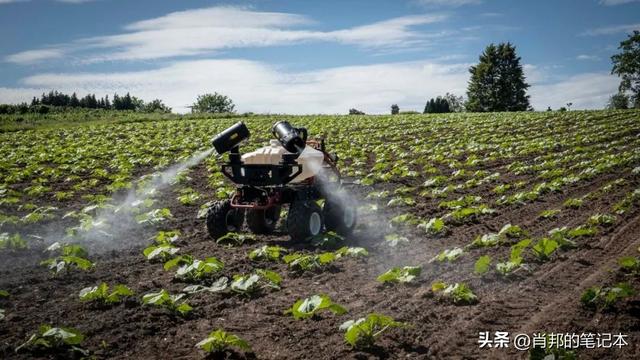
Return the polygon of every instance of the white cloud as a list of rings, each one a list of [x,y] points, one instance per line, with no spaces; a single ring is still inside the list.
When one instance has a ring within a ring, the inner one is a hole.
[[[461,95],[465,93],[469,76],[467,63],[447,64],[429,61],[405,62],[331,68],[304,72],[292,72],[259,62],[239,59],[235,60],[214,60],[180,61],[167,66],[152,70],[115,73],[47,73],[27,77],[21,82],[24,87],[13,89],[0,89],[0,102],[28,101],[33,96],[54,88],[64,92],[93,93],[99,95],[130,92],[148,101],[157,98],[162,99],[176,111],[185,112],[198,94],[216,91],[229,95],[237,105],[238,111],[303,114],[320,113],[346,113],[348,109],[354,107],[369,113],[388,113],[390,104],[398,103],[403,110],[422,110],[425,100],[449,92]],[[619,79],[610,75],[598,73],[588,73],[558,80],[551,72],[551,68],[526,65],[525,72],[531,85],[530,92],[532,105],[539,110],[544,110],[548,105],[555,109],[572,101],[574,109],[602,108],[611,94],[615,93]]]
[[[442,6],[457,7],[465,5],[477,5],[483,2],[480,0],[416,0],[417,4],[425,6]]]
[[[612,6],[630,3],[635,2],[639,2],[640,0],[601,0],[600,3],[601,4],[607,6]]]
[[[30,50],[17,53],[10,55],[5,57],[5,61],[20,64],[27,64],[39,62],[45,60],[60,58],[64,56],[64,51],[59,48],[49,48],[51,49]]]
[[[208,8],[175,12],[156,18],[140,21],[127,25],[124,33],[83,39],[65,48],[74,47],[77,51],[90,50],[94,53],[84,60],[90,62],[118,60],[140,60],[190,56],[214,52],[231,48],[244,48],[294,44],[313,41],[333,42],[352,45],[368,49],[409,48],[440,34],[423,34],[412,29],[416,26],[438,22],[445,20],[447,16],[439,14],[405,16],[347,29],[328,31],[317,31],[310,28],[300,29],[300,25],[311,25],[313,21],[303,16],[295,14],[268,12],[260,12],[237,7],[212,7]]]
[[[640,22],[635,24],[626,24],[609,26],[592,29],[585,31],[580,35],[587,36],[610,35],[614,34],[623,33],[629,33],[635,30],[640,30]]]
[[[600,60],[600,57],[593,55],[581,54],[576,57],[577,60],[586,61],[595,61]]]
[[[587,73],[576,75],[554,83],[533,85],[530,90],[532,105],[536,110],[544,110],[549,106],[556,109],[571,102],[573,109],[596,109],[604,107],[610,95],[616,93],[619,82],[618,77],[604,73]]]

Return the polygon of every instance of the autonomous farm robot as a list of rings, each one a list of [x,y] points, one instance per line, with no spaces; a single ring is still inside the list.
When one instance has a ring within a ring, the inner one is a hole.
[[[208,211],[206,223],[210,236],[216,239],[230,232],[240,231],[245,221],[251,232],[258,234],[270,234],[275,230],[283,206],[288,205],[288,211],[285,228],[293,241],[302,241],[319,234],[325,230],[348,236],[356,226],[356,207],[342,195],[342,182],[340,173],[336,166],[337,156],[326,153],[324,139],[308,140],[307,129],[294,127],[286,121],[279,121],[272,126],[272,133],[275,138],[271,140],[269,145],[241,155],[239,145],[251,135],[245,123],[239,122],[217,135],[212,141],[214,147],[218,154],[228,153],[228,161],[221,166],[221,172],[236,185],[237,189],[230,199],[216,202]],[[318,204],[321,199],[325,200],[322,207]]]

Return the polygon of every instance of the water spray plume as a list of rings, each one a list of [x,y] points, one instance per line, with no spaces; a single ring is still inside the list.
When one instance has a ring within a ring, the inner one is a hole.
[[[152,197],[168,186],[172,185],[180,173],[200,163],[213,152],[213,148],[197,153],[185,161],[173,165],[163,171],[143,176],[134,182],[134,186],[128,192],[123,200],[100,207],[94,217],[87,216],[84,208],[79,227],[73,228],[73,234],[65,233],[57,229],[43,237],[48,244],[59,241],[79,242],[93,252],[103,252],[126,248],[137,245],[141,242],[146,240],[142,233],[144,225],[135,220],[141,209],[152,202]]]

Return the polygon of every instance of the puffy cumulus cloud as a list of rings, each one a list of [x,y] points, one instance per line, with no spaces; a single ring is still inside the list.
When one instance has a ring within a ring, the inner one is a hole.
[[[555,109],[564,106],[569,102],[573,103],[572,108],[577,109],[602,109],[606,104],[610,95],[616,93],[619,82],[618,77],[604,73],[585,73],[572,76],[552,83],[538,84],[531,87],[530,92],[533,107],[538,110],[544,110],[549,106]]]
[[[410,48],[439,34],[424,34],[414,30],[414,27],[446,20],[446,15],[440,14],[418,15],[405,16],[350,28],[325,31],[317,31],[312,28],[313,21],[303,15],[274,12],[262,12],[239,7],[218,6],[214,7],[174,12],[160,17],[135,22],[125,26],[124,32],[115,35],[101,36],[81,39],[71,44],[63,45],[65,49],[83,53],[84,62],[94,62],[120,60],[145,60],[198,55],[233,48],[249,48],[296,44],[304,42],[335,42],[370,49]],[[24,53],[10,55],[7,59],[17,57]],[[30,50],[25,53],[43,50]],[[44,56],[39,60],[45,60]]]
[[[53,88],[66,92],[93,93],[99,95],[130,92],[148,101],[157,98],[162,99],[176,111],[185,112],[199,94],[216,91],[231,96],[240,112],[305,114],[322,113],[346,113],[350,107],[370,113],[388,113],[390,104],[397,103],[404,110],[422,110],[427,99],[450,92],[456,94],[464,94],[467,86],[469,64],[463,63],[450,64],[427,61],[402,62],[338,67],[302,72],[294,72],[255,61],[232,59],[220,60],[179,61],[170,65],[151,70],[114,73],[45,73],[28,77],[21,81],[22,88],[0,90],[0,102],[12,102],[27,101],[33,96]],[[539,110],[544,110],[548,105],[555,109],[572,101],[574,109],[587,109],[602,108],[610,95],[615,92],[618,82],[614,76],[598,73],[587,73],[559,79],[551,73],[551,69],[525,65],[525,72],[531,85],[530,92],[532,105]]]

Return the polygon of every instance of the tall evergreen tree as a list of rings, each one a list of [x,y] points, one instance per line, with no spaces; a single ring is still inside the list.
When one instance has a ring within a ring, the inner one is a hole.
[[[526,93],[529,86],[526,82],[522,66],[520,62],[521,58],[516,55],[516,47],[509,43],[502,43],[498,45],[490,44],[479,57],[479,63],[469,69],[471,76],[467,91],[468,101],[466,106],[468,111],[477,112],[518,111],[524,111],[529,109],[529,97]]]

